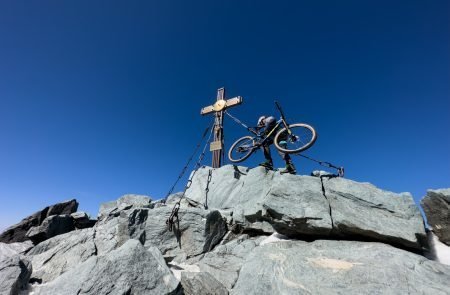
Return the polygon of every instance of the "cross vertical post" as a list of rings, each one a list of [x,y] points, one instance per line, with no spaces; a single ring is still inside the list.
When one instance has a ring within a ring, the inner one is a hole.
[[[217,168],[221,167],[224,154],[224,138],[223,125],[224,117],[223,119],[224,112],[226,108],[238,105],[242,103],[242,97],[238,96],[227,100],[225,100],[225,88],[221,87],[223,88],[218,89],[216,102],[215,104],[201,109],[201,115],[209,114],[214,112],[215,117],[214,126],[214,141],[210,145],[210,150],[212,153],[212,167]]]
[[[213,168],[217,168],[221,166],[222,162],[223,155],[223,110],[216,112],[215,113],[214,136],[214,142],[220,142],[220,147],[221,145],[222,149],[218,150],[213,150],[212,153],[212,166]],[[223,88],[219,88],[217,94],[217,102],[222,101],[224,100],[225,94],[225,89]]]

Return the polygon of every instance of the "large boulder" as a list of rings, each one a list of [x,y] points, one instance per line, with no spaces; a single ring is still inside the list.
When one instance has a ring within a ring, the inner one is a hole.
[[[70,215],[53,215],[44,219],[41,225],[30,228],[26,235],[35,245],[50,238],[55,236],[69,232],[75,229],[73,219]]]
[[[155,246],[162,252],[166,259],[171,260],[177,257],[180,261],[203,253],[212,250],[217,243],[219,243],[226,232],[226,224],[219,212],[212,212],[199,208],[181,208],[178,214],[178,223],[176,219],[171,232],[166,222],[172,212],[172,207],[161,207],[145,211],[145,209],[137,209],[129,216],[139,216],[139,218],[130,219],[129,226],[132,239],[133,238],[139,239],[143,242],[145,247]]]
[[[424,257],[380,243],[345,241],[317,240],[313,242],[295,241],[287,241],[271,243],[258,247],[247,257],[240,272],[238,280],[231,293],[236,295],[241,294],[405,294],[448,294],[448,283],[450,279],[450,267],[429,260]]]
[[[177,257],[182,260],[212,250],[221,240],[227,230],[226,222],[219,212],[205,210],[204,208],[184,207],[179,211],[178,218],[179,222],[175,222],[171,231],[166,223],[172,212],[172,206],[158,206],[154,209],[154,204],[150,204],[150,199],[146,197],[133,195],[127,195],[119,200],[102,204],[100,218],[94,228],[96,232],[95,241],[99,256],[119,247],[130,239],[136,239],[142,242],[145,247],[156,246],[169,261]]]
[[[336,234],[346,237],[364,237],[378,241],[420,249],[422,244],[426,245],[426,236],[424,222],[419,210],[415,203],[410,193],[402,193],[398,194],[382,190],[368,183],[361,183],[342,178],[323,178],[324,193],[330,204],[330,212],[333,222],[333,226]]]
[[[428,190],[426,195],[421,201],[421,205],[426,215],[428,223],[432,228],[433,231],[442,243],[444,243],[450,247],[450,188],[446,189]]]
[[[323,194],[320,179],[308,176],[300,176],[288,174],[284,175],[277,173],[273,173],[273,178],[270,184],[269,190],[263,198],[262,205],[263,210],[262,217],[271,224],[278,233],[290,236],[306,235],[315,236],[319,236],[330,235],[333,228],[332,217],[330,214],[329,203]]]
[[[90,219],[87,213],[83,212],[76,212],[69,215],[72,217],[75,228],[79,229],[83,229],[92,227],[96,224],[97,220],[95,219]]]
[[[97,222],[94,227],[96,232],[95,241],[99,255],[106,253],[119,247],[132,237],[135,238],[138,234],[134,232],[145,222],[149,210],[154,206],[151,202],[151,197],[140,195],[127,194],[114,201],[101,204]],[[144,238],[143,236],[138,238]]]
[[[78,202],[74,199],[71,200],[55,204],[35,213],[27,217],[17,224],[10,227],[0,234],[0,242],[8,243],[21,242],[28,240],[26,235],[30,228],[35,227],[41,225],[44,220],[49,216],[54,215],[63,215],[70,214],[76,211],[78,207]]]
[[[71,269],[76,267],[91,257],[97,255],[97,250],[94,241],[95,232],[93,228],[74,231],[51,238],[39,244],[32,249],[27,254],[33,265],[33,270],[32,279],[37,282],[46,283],[56,278]]]
[[[127,194],[122,196],[117,200],[104,203],[101,204],[98,215],[98,219],[102,219],[106,217],[111,215],[118,214],[122,211],[127,210],[133,208],[153,208],[152,200],[149,196],[132,194]]]
[[[233,211],[233,219],[236,226],[241,228],[242,232],[270,233],[274,231],[291,237],[308,236],[315,238],[326,236],[373,241],[382,241],[403,247],[421,250],[426,243],[426,236],[423,220],[418,209],[409,193],[398,194],[382,190],[366,183],[360,183],[341,178],[305,176],[282,174],[259,167],[252,169],[228,165],[217,169],[206,167],[201,168],[193,174],[192,184],[186,192],[186,197],[198,203],[204,203],[206,198],[209,208]],[[213,173],[208,177],[210,169]]]
[[[95,295],[118,294],[178,294],[180,287],[179,283],[166,265],[163,257],[157,248],[154,247],[146,249],[136,240],[129,240],[120,247],[102,256],[94,256],[47,284],[35,288],[34,294],[56,295],[89,294]]]
[[[2,259],[0,259],[0,295],[15,295],[19,294],[20,290],[26,289],[31,274],[32,268],[31,263],[26,259],[17,255],[9,257],[5,257]]]

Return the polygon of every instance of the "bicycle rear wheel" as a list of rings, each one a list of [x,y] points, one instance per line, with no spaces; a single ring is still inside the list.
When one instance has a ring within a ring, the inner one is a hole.
[[[297,153],[303,151],[307,149],[313,145],[317,138],[317,134],[315,130],[312,126],[306,124],[300,123],[289,125],[290,135],[286,128],[281,129],[276,135],[274,139],[274,143],[277,149],[285,153]]]
[[[253,137],[249,136],[244,136],[233,143],[233,144],[229,150],[228,155],[229,160],[232,162],[237,163],[243,161],[249,157],[253,152],[255,150],[254,139]]]

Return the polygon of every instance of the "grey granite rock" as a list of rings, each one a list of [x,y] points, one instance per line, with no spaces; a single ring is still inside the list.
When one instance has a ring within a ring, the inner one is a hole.
[[[421,249],[427,244],[424,223],[420,212],[409,193],[397,194],[379,189],[369,183],[360,183],[342,178],[324,177],[319,173],[319,177],[293,175],[270,171],[260,167],[252,169],[228,165],[217,169],[203,167],[195,173],[192,184],[186,193],[186,197],[200,203],[205,202],[206,195],[205,188],[209,188],[207,197],[209,209],[233,210],[233,224],[232,229],[255,234],[269,234],[274,231],[292,237],[305,235],[315,237],[325,236],[386,242],[408,248]],[[211,169],[212,176],[208,184],[208,174]]]
[[[245,259],[266,237],[250,238],[246,235],[243,235],[223,245],[219,245],[211,252],[206,253],[204,256],[187,262],[198,267],[199,271],[202,272],[209,273],[228,290],[232,289],[238,278],[240,271]]]
[[[173,231],[169,231],[166,221],[169,217],[172,211],[172,207],[160,207],[148,211],[148,215],[143,225],[138,225],[139,229],[135,231],[136,225],[130,225],[130,227],[135,233],[130,237],[143,240],[145,247],[154,246],[158,248],[169,261],[177,256],[182,260],[201,254],[205,251],[210,249],[214,244],[210,244],[215,239],[214,243],[220,242],[220,230],[210,236],[211,240],[207,241],[207,233],[205,236],[205,230],[206,222],[209,211],[198,208],[182,208],[179,212],[179,223],[174,223]]]
[[[181,277],[181,282],[183,289],[185,295],[228,295],[229,293],[227,289],[210,274],[206,272],[182,272]]]
[[[70,215],[52,215],[45,218],[41,225],[30,228],[26,235],[35,245],[50,238],[55,236],[69,232],[75,229],[73,219]]]
[[[20,255],[15,255],[10,257],[5,257],[0,260],[0,295],[15,295],[19,294],[20,290],[26,289],[32,270],[31,263],[25,258],[18,256]]]
[[[325,194],[330,203],[330,211],[332,218],[335,231],[338,235],[350,237],[354,236],[365,237],[375,240],[395,244],[401,245],[412,248],[421,249],[422,244],[426,243],[426,236],[423,218],[410,193],[404,193],[398,194],[382,190],[368,183],[360,183],[350,180],[342,178],[332,178],[330,179],[322,179],[324,184]]]
[[[0,243],[0,260],[4,259],[5,258],[11,257],[18,254],[24,254],[30,250],[34,246],[32,242],[30,241],[24,241],[26,242],[6,243]]]
[[[245,261],[240,273],[239,278],[231,293],[236,295],[241,294],[368,294],[428,294],[432,295],[449,294],[450,267],[429,260],[421,256],[380,243],[344,241],[318,240],[310,243],[301,241],[285,241],[272,243],[261,246],[252,251]]]
[[[56,278],[60,275],[75,267],[79,264],[85,261],[98,253],[94,241],[95,229],[89,228],[91,229],[78,230],[54,237],[39,244],[30,251],[27,254],[33,265],[33,272],[32,276],[33,280],[45,283],[50,281]]]
[[[221,240],[226,231],[226,222],[219,212],[211,212],[202,208],[189,207],[181,209],[179,213],[179,223],[175,223],[171,232],[166,222],[172,211],[172,206],[148,206],[149,200],[137,195],[137,200],[133,200],[134,196],[127,196],[125,203],[123,198],[115,202],[109,203],[134,204],[124,206],[119,210],[117,206],[110,210],[108,206],[103,207],[101,217],[94,228],[96,232],[95,242],[99,256],[122,246],[128,239],[135,239],[141,241],[146,247],[155,246],[170,260],[176,257],[183,260],[210,250]],[[148,207],[139,207],[144,205]]]
[[[227,232],[227,226],[226,219],[222,217],[221,213],[218,210],[207,213],[204,233],[205,239],[205,243],[203,247],[203,252],[209,252],[220,242]]]
[[[305,234],[313,236],[320,236],[329,235],[333,227],[329,209],[329,205],[328,201],[323,194],[320,179],[308,176],[300,176],[288,174],[284,175],[277,173],[271,183],[270,189],[263,201],[263,215],[278,233],[289,236],[293,236]]]
[[[0,242],[8,243],[21,242],[28,240],[26,236],[27,233],[32,227],[41,225],[41,224],[48,216],[55,215],[61,215],[70,214],[76,211],[78,207],[78,203],[75,199],[63,202],[47,207],[42,210],[35,213],[25,218],[20,222],[10,227],[0,234]]]
[[[93,219],[90,219],[87,213],[83,212],[76,212],[69,215],[72,217],[75,228],[80,229],[88,228],[92,227],[96,224],[97,220]]]
[[[95,243],[97,247],[98,254],[102,255],[123,245],[126,241],[130,239],[130,233],[128,225],[129,221],[130,213],[134,210],[123,210],[118,212],[115,215],[105,216],[99,220],[93,228],[96,232],[95,239]]]
[[[433,231],[442,243],[450,246],[450,188],[446,189],[428,190],[426,196],[421,200],[421,204],[424,211],[426,215],[428,223],[432,228]]]
[[[180,289],[180,285],[167,267],[161,254],[157,248],[153,247],[146,249],[137,240],[129,240],[120,247],[102,256],[94,256],[49,283],[36,288],[35,287],[34,294],[57,295],[90,294],[94,295],[135,294],[157,295],[162,294],[178,294]]]
[[[133,208],[153,208],[152,200],[149,196],[132,194],[128,194],[122,196],[117,200],[104,203],[101,204],[98,215],[98,219],[100,220],[110,215],[119,214],[120,211],[127,210]]]
[[[124,195],[117,200],[102,204],[100,209],[99,218],[94,228],[96,232],[95,241],[99,255],[106,253],[119,247],[131,238],[137,239],[145,241],[145,232],[143,228],[150,209],[154,207],[149,197],[140,195]]]

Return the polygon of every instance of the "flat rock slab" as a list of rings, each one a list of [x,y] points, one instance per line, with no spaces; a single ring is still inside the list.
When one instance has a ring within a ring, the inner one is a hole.
[[[31,263],[26,259],[17,255],[10,257],[6,257],[0,260],[0,295],[14,295],[18,294],[20,290],[24,290],[27,286],[32,270]]]
[[[153,294],[157,295],[162,294],[177,294],[180,289],[179,283],[166,265],[163,257],[157,248],[153,247],[146,250],[137,240],[130,240],[118,248],[103,256],[94,256],[76,267],[58,277],[58,278],[47,284],[35,288],[34,294],[57,295],[90,294],[94,295],[135,294]]]
[[[330,211],[334,227],[336,233],[345,237],[360,236],[369,238],[378,241],[401,245],[411,248],[420,249],[423,242],[426,241],[426,236],[423,219],[410,193],[402,193],[398,194],[380,189],[368,183],[361,183],[342,178],[333,178],[329,179],[323,178],[324,190],[326,196],[330,204]]]
[[[271,229],[268,224],[278,233],[292,237],[308,235],[317,237],[326,236],[386,242],[408,248],[421,249],[426,243],[424,223],[419,210],[409,193],[397,194],[379,189],[370,184],[357,182],[341,178],[316,177],[285,174],[269,171],[261,167],[250,169],[243,167],[229,165],[216,169],[204,166],[195,173],[190,187],[185,196],[199,203],[207,203],[210,209],[233,210],[233,222],[244,231],[271,233]],[[209,171],[212,171],[212,176],[208,182]],[[208,185],[208,192],[204,191]]]
[[[236,295],[241,294],[364,294],[448,294],[448,283],[450,279],[450,267],[429,260],[424,257],[380,243],[344,241],[319,240],[310,243],[299,241],[282,241],[264,245],[256,248],[246,259],[240,272],[238,280],[231,293]]]
[[[421,201],[421,205],[426,215],[428,223],[432,227],[433,231],[442,243],[444,243],[450,247],[450,188],[448,189],[432,190],[428,190],[426,195]]]

